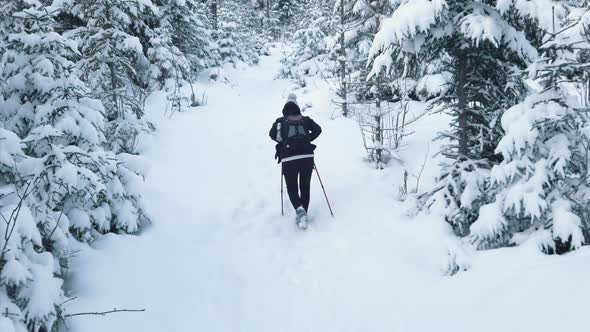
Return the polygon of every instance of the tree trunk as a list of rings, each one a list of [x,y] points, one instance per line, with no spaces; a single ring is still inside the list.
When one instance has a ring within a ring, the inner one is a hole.
[[[114,107],[114,113],[117,119],[118,118],[124,118],[124,112],[122,108],[120,110],[118,103],[117,93],[116,74],[115,68],[113,64],[114,63],[108,63],[110,77],[112,94],[113,101]]]
[[[348,114],[347,103],[347,96],[346,73],[346,58],[345,35],[345,10],[344,8],[345,4],[345,0],[341,0],[340,3],[341,27],[341,34],[340,38],[341,50],[340,68],[341,74],[342,90],[341,92],[343,101],[342,106],[342,113],[346,118]]]
[[[108,62],[107,65],[109,69],[110,83],[110,87],[112,92],[113,106],[113,113],[114,118],[108,120],[114,120],[118,118],[124,118],[124,112],[121,107],[121,110],[119,107],[117,95],[117,89],[116,70],[113,62]],[[110,10],[111,8],[108,3],[105,6],[105,17],[109,22],[111,19]]]
[[[457,95],[458,101],[457,105],[458,121],[458,135],[459,141],[458,148],[459,158],[467,157],[468,151],[468,146],[467,142],[468,136],[467,104],[465,88],[466,84],[466,67],[467,63],[465,54],[461,52],[458,57],[456,72],[457,78]]]
[[[212,27],[215,32],[218,30],[218,0],[210,0],[210,5],[211,21]]]
[[[380,169],[383,167],[381,165],[383,161],[382,151],[383,153],[383,144],[384,138],[383,140],[382,119],[382,115],[380,95],[381,88],[380,83],[380,78],[378,75],[376,79],[377,83],[377,94],[375,102],[376,109],[376,113],[375,119],[376,123],[375,136],[375,140],[377,144],[376,154],[377,156],[377,168]]]

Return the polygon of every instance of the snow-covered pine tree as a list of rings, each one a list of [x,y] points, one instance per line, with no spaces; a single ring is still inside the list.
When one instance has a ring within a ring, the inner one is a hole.
[[[312,78],[318,76],[326,76],[335,70],[335,64],[329,60],[328,56],[332,50],[328,46],[328,36],[333,33],[335,23],[332,17],[332,5],[327,1],[317,0],[313,0],[301,5],[304,14],[300,22],[300,26],[294,34],[293,37],[295,44],[294,50],[282,59],[283,65],[281,69],[281,73],[284,77],[288,77],[296,79],[302,87],[306,85],[306,79]]]
[[[139,16],[147,12],[150,16],[158,10],[150,0],[131,1],[117,0],[73,0],[74,4],[69,11],[83,22],[82,26],[67,33],[78,38],[82,56],[78,63],[83,81],[91,88],[94,97],[100,100],[104,106],[105,122],[104,128],[106,140],[103,144],[107,151],[111,151],[117,155],[110,159],[123,161],[105,173],[110,176],[105,199],[109,202],[111,212],[106,209],[107,215],[112,214],[110,229],[134,232],[143,224],[149,222],[142,204],[139,183],[142,179],[141,157],[137,156],[139,152],[139,142],[143,133],[152,129],[152,125],[143,119],[143,101],[138,94],[138,90],[146,87],[150,71],[149,61],[146,57],[139,37],[132,35],[137,27],[144,26],[143,39],[150,33],[144,21],[140,20]]]
[[[251,63],[258,63],[260,55],[270,55],[270,45],[273,40],[273,29],[265,29],[264,20],[262,19],[264,15],[258,6],[256,1],[249,1],[243,13],[241,20],[243,23],[240,27],[242,34],[246,36],[247,44],[248,48],[252,58]]]
[[[0,318],[0,328],[4,331],[26,331],[26,323],[21,307],[17,306],[18,295],[16,291],[19,286],[23,285],[31,278],[30,271],[31,262],[40,256],[27,254],[34,254],[34,246],[41,243],[41,236],[36,228],[29,209],[25,206],[23,207],[18,195],[25,196],[23,191],[18,192],[15,184],[19,176],[16,165],[24,153],[21,146],[21,139],[13,132],[0,127],[0,213],[2,217],[0,223],[0,231],[3,235],[0,239],[0,311],[4,313]],[[51,276],[54,269],[37,265],[37,276],[43,272],[45,276]],[[50,289],[57,292],[58,298],[54,304],[61,298],[59,285]],[[53,306],[50,310],[53,314],[53,320],[56,316]],[[9,234],[8,242],[5,238],[4,234]],[[46,325],[53,325],[52,321],[47,321]],[[14,231],[10,232],[14,225]]]
[[[104,150],[105,142],[103,108],[99,100],[91,98],[89,90],[80,79],[73,60],[78,60],[76,44],[55,32],[55,16],[61,8],[48,6],[39,1],[19,0],[4,8],[1,42],[4,47],[0,52],[0,81],[5,83],[0,88],[0,205],[3,222],[0,222],[0,231],[5,235],[0,240],[0,309],[11,314],[3,316],[5,327],[8,318],[16,331],[54,331],[61,316],[60,304],[64,301],[61,277],[74,239],[85,241],[95,238],[98,234],[111,231],[135,232],[142,221],[146,221],[136,187],[142,179],[130,166],[132,158],[119,157]]]
[[[392,12],[390,1],[381,0],[369,2],[365,0],[353,0],[344,2],[346,17],[346,22],[344,35],[347,52],[347,61],[352,81],[362,82],[366,81],[366,69],[372,42],[382,23]],[[366,86],[359,88],[365,91],[371,89]],[[351,91],[359,92],[357,87],[352,87]],[[337,2],[338,7],[341,2]]]
[[[248,21],[253,21],[246,18],[252,17],[255,8],[249,3],[244,3],[239,0],[230,0],[218,5],[217,9],[218,13],[218,21],[219,29],[213,33],[217,46],[216,48],[223,62],[235,64],[242,62],[249,64],[253,64],[258,62],[257,43],[252,30],[248,28]]]
[[[262,14],[261,25],[264,30],[264,34],[270,36],[273,40],[277,40],[280,38],[282,27],[280,23],[279,17],[279,13],[277,12],[276,7],[273,0],[257,0],[261,4],[257,7],[264,10],[264,13]]]
[[[284,27],[288,27],[294,22],[297,17],[298,13],[298,2],[294,0],[276,0],[275,8],[278,14],[279,23]]]
[[[164,19],[171,27],[171,36],[173,45],[178,48],[190,63],[191,76],[194,76],[204,69],[210,67],[218,65],[219,61],[216,54],[212,50],[212,41],[211,30],[206,13],[205,3],[194,0],[169,0],[169,3],[162,8],[162,15]]]
[[[206,0],[206,5],[208,9],[207,14],[208,12],[208,18],[211,26],[212,32],[214,35],[219,29],[219,0]]]
[[[496,120],[503,111],[518,100],[521,84],[510,79],[514,69],[524,66],[525,61],[537,57],[536,50],[527,38],[526,34],[510,21],[508,13],[504,17],[495,6],[497,1],[488,0],[484,1],[464,0],[449,2],[422,0],[402,0],[391,16],[383,24],[373,43],[371,55],[375,56],[372,74],[397,68],[426,63],[451,77],[444,92],[432,104],[450,114],[452,119],[451,130],[440,135],[449,142],[442,152],[450,161],[443,167],[438,181],[439,185],[429,196],[427,206],[432,207],[435,202],[458,235],[466,235],[469,231],[469,226],[476,220],[479,207],[489,201],[485,189],[491,166],[499,161],[494,152],[495,144],[501,136],[501,130]],[[436,73],[418,70],[417,80]],[[402,71],[393,75],[405,75]]]
[[[348,116],[348,88],[347,83],[348,79],[347,76],[348,72],[347,59],[347,46],[345,40],[346,25],[348,13],[346,11],[346,0],[339,0],[335,8],[335,12],[338,12],[338,16],[339,22],[336,35],[333,41],[333,46],[332,51],[333,59],[339,63],[336,76],[339,80],[339,87],[337,95],[341,99],[337,102],[341,104],[342,115],[346,117]]]
[[[149,130],[149,126],[143,119],[143,97],[139,91],[147,88],[150,75],[150,65],[140,39],[147,39],[149,35],[153,36],[153,32],[145,31],[142,36],[135,35],[135,29],[145,25],[140,17],[145,11],[158,12],[151,0],[132,1],[116,0],[75,0],[70,12],[84,22],[82,26],[70,32],[74,37],[79,38],[82,57],[79,63],[83,79],[91,88],[104,105],[107,121],[106,136],[113,152],[136,153],[138,140],[143,131]]]
[[[208,19],[205,15],[206,11],[205,4],[192,0],[153,0],[154,4],[158,6],[158,13],[152,13],[153,18],[146,22],[149,27],[144,34],[149,35],[149,42],[146,46],[148,59],[152,65],[151,76],[161,83],[167,79],[172,78],[175,82],[184,81],[189,81],[205,68],[220,65],[220,57],[214,46]]]
[[[582,109],[580,96],[574,94],[573,84],[587,77],[590,65],[578,62],[576,49],[588,47],[590,14],[585,7],[582,12],[575,11],[574,23],[570,19],[557,28],[557,33],[548,33],[540,50],[542,55],[526,72],[530,85],[528,98],[506,111],[501,120],[505,135],[498,144],[497,151],[503,156],[503,161],[492,169],[492,179],[495,201],[482,207],[479,218],[471,227],[471,235],[480,247],[492,247],[521,243],[532,238],[540,249],[548,253],[561,253],[578,248],[590,239],[588,219],[590,215],[590,183],[588,179],[590,144],[590,120],[587,109]]]
[[[141,90],[143,87],[143,97],[155,89],[166,87],[170,89],[174,81],[176,85],[190,76],[190,65],[186,57],[174,43],[173,38],[174,31],[171,18],[167,16],[167,10],[172,5],[177,4],[184,5],[186,0],[142,0],[121,9],[131,18],[130,23],[126,28],[128,33],[138,38],[149,64],[138,62],[137,72],[142,80],[135,83]],[[192,14],[186,10],[187,16]]]
[[[348,80],[347,84],[349,89],[348,106],[353,116],[359,123],[363,137],[363,141],[368,153],[369,160],[375,163],[377,168],[382,168],[391,158],[395,154],[394,150],[400,147],[401,141],[404,136],[405,120],[410,120],[407,116],[409,110],[408,89],[407,78],[400,79],[399,77],[381,74],[368,77],[367,63],[370,63],[369,54],[372,42],[383,22],[398,4],[387,1],[377,1],[369,2],[362,0],[354,0],[345,3],[346,21],[344,39],[346,50],[346,61],[348,72]]]
[[[273,24],[274,11],[270,0],[252,0],[253,11],[252,22],[249,24],[256,26],[258,35],[265,35],[269,37],[273,36],[274,29],[276,28],[276,24]]]
[[[374,36],[379,30],[382,21],[391,10],[390,2],[386,1],[344,0],[334,1],[334,8],[333,13],[337,16],[338,22],[326,41],[330,50],[330,59],[337,64],[333,73],[338,79],[338,94],[342,108],[342,114],[347,117],[350,112],[349,104],[354,103],[359,91],[362,95],[371,89],[366,83],[366,66],[370,49]]]
[[[6,83],[1,90],[0,145],[2,157],[0,188],[0,212],[3,220],[0,227],[3,235],[0,241],[0,307],[12,314],[4,317],[11,319],[14,330],[51,331],[56,327],[59,314],[59,305],[64,298],[59,277],[62,273],[61,258],[67,254],[68,246],[66,235],[70,226],[67,216],[62,218],[66,203],[83,197],[77,197],[77,190],[84,191],[85,187],[76,187],[80,169],[77,160],[67,160],[66,152],[88,153],[77,145],[94,144],[99,138],[93,121],[100,112],[90,100],[80,99],[84,87],[73,71],[75,67],[68,57],[74,54],[73,46],[54,32],[53,9],[45,6],[40,1],[13,1],[9,7],[4,7],[2,43],[4,47],[0,52],[0,80]],[[82,126],[78,127],[75,121],[82,121]],[[74,145],[62,144],[70,140]]]
[[[147,51],[147,58],[151,65],[149,81],[153,84],[155,89],[167,88],[169,89],[176,84],[190,79],[191,71],[191,65],[181,51],[173,44],[171,31],[171,27],[167,25],[162,25],[150,30],[149,47]]]
[[[586,15],[587,9],[590,5],[590,2],[583,0],[575,0],[573,1],[568,1],[571,6],[570,14],[568,15],[567,22],[578,22],[577,29],[568,29],[568,32],[573,39],[578,41],[574,51],[578,63],[586,63],[590,62],[590,47],[587,40],[576,40],[581,37],[587,39],[588,32],[579,29],[584,29],[584,24],[579,24]],[[584,107],[590,107],[590,72],[580,72],[581,77],[577,77],[574,83],[581,97],[581,102]]]
[[[224,22],[220,22],[220,29],[216,34],[217,39],[218,51],[223,62],[235,64],[243,60],[242,59],[243,54],[239,52],[239,45],[243,42],[240,38],[238,31],[238,24],[232,19],[227,19],[228,15],[235,17],[232,12],[223,9],[219,11],[221,14],[220,16],[224,18]]]

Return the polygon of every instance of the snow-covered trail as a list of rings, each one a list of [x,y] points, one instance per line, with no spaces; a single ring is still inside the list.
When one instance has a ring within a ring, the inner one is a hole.
[[[312,187],[311,225],[308,232],[295,230],[291,208],[285,197],[286,217],[280,216],[279,167],[273,160],[274,145],[266,135],[293,86],[287,81],[273,79],[279,68],[280,53],[276,48],[272,56],[264,58],[259,66],[234,73],[233,86],[213,85],[207,90],[209,105],[193,111],[177,115],[158,124],[159,133],[147,156],[151,163],[146,192],[146,200],[154,220],[154,225],[139,237],[109,235],[95,244],[98,249],[82,252],[75,273],[74,287],[80,295],[69,311],[99,311],[114,308],[145,308],[147,312],[111,315],[107,317],[84,317],[70,321],[74,331],[210,332],[345,331],[447,331],[471,331],[474,324],[457,322],[456,313],[484,305],[486,311],[498,310],[509,298],[495,295],[480,277],[442,278],[439,270],[441,258],[445,253],[440,229],[428,222],[408,223],[393,198],[397,188],[390,172],[374,171],[362,162],[364,152],[354,123],[345,119],[330,120],[329,97],[316,92],[311,116],[324,128],[324,134],[319,138],[316,161],[333,204],[337,218],[330,218],[315,173]],[[511,273],[520,263],[513,260],[507,272],[490,278],[495,285],[511,281],[526,282]],[[492,331],[503,325],[489,324],[478,328]],[[488,295],[492,302],[483,305],[478,294]],[[478,323],[483,313],[472,319]]]
[[[399,266],[413,264],[412,245],[394,223],[388,222],[395,213],[391,204],[394,188],[389,181],[379,181],[382,174],[369,170],[361,161],[363,152],[356,128],[350,122],[328,121],[330,109],[312,115],[323,126],[324,135],[318,139],[317,163],[337,215],[334,220],[330,216],[314,174],[311,213],[313,221],[307,233],[296,231],[290,205],[285,196],[286,217],[280,215],[280,168],[273,159],[274,145],[267,134],[271,124],[279,115],[286,96],[294,88],[287,80],[274,80],[280,64],[278,50],[275,56],[264,58],[260,66],[239,73],[233,87],[211,88],[208,92],[209,105],[196,111],[175,115],[171,120],[160,123],[156,143],[147,156],[152,162],[146,199],[155,223],[143,236],[105,241],[101,251],[93,253],[91,270],[104,272],[90,276],[81,267],[80,289],[100,289],[100,293],[92,294],[93,302],[84,307],[146,307],[144,314],[123,314],[93,321],[96,331],[114,331],[133,323],[134,330],[151,331],[329,331],[391,330],[400,324],[398,304],[408,304],[398,300],[406,282]]]

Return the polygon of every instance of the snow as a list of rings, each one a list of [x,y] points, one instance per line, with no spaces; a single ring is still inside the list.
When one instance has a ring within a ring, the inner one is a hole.
[[[369,59],[377,56],[392,45],[401,46],[404,52],[418,53],[426,41],[426,35],[431,34],[436,39],[443,39],[454,30],[452,26],[456,24],[460,33],[467,39],[472,41],[475,46],[479,46],[483,41],[487,41],[496,47],[509,48],[522,58],[533,61],[537,56],[537,51],[529,42],[523,32],[516,29],[504,20],[500,13],[507,11],[505,2],[498,4],[499,12],[493,7],[476,1],[464,4],[460,14],[454,13],[449,7],[446,0],[408,0],[402,2],[384,22],[381,28],[375,36],[369,55]],[[518,3],[526,8],[519,8],[526,14],[538,18],[539,8]],[[382,68],[385,64],[381,59],[378,64]],[[456,19],[453,15],[457,15]]]
[[[163,116],[167,99],[156,93],[147,101],[152,119],[158,124],[158,135],[145,154],[152,166],[147,176],[146,203],[154,224],[138,236],[107,234],[77,255],[68,289],[79,298],[67,304],[66,313],[109,310],[115,308],[146,309],[146,313],[121,313],[106,317],[80,316],[67,321],[73,331],[95,332],[110,331],[237,331],[268,332],[285,331],[391,331],[398,332],[463,331],[468,332],[585,330],[585,299],[571,295],[590,293],[589,247],[564,256],[541,255],[533,238],[521,246],[475,253],[450,235],[449,227],[436,214],[407,217],[406,204],[395,200],[405,166],[414,171],[421,163],[426,153],[431,157],[438,149],[429,149],[431,136],[446,123],[441,113],[420,119],[401,154],[409,162],[379,171],[364,163],[365,154],[357,124],[349,119],[333,116],[330,91],[321,79],[297,92],[302,103],[314,105],[305,112],[322,125],[323,133],[317,141],[316,161],[337,218],[331,219],[315,176],[312,185],[311,223],[308,232],[296,231],[293,214],[285,198],[286,217],[280,217],[279,166],[273,161],[274,147],[266,133],[293,87],[287,80],[272,80],[280,68],[278,49],[258,66],[244,70],[225,69],[231,84],[199,83],[195,88],[207,91],[209,104],[168,118]],[[431,184],[436,173],[436,159],[429,157],[422,183]],[[450,278],[444,275],[451,263],[469,270]],[[564,233],[576,222],[562,205]],[[133,159],[124,160],[133,168]]]
[[[15,332],[14,326],[11,321],[8,318],[0,317],[0,330],[4,332]]]
[[[23,153],[20,144],[20,140],[17,135],[10,131],[0,128],[0,166],[3,165],[7,167],[13,167],[13,155],[19,155]]]
[[[73,208],[68,212],[67,216],[70,222],[70,226],[80,230],[90,229],[92,225],[90,218],[90,217],[87,212],[82,210],[78,208]]]
[[[22,207],[19,214],[16,220],[16,224],[17,232],[23,239],[30,240],[33,244],[37,245],[41,244],[41,236],[38,230],[35,225],[35,221],[30,210],[26,207]],[[17,205],[8,204],[0,208],[0,213],[4,219],[9,220],[10,215],[15,209]],[[16,246],[19,239],[10,238],[9,246]],[[7,227],[6,223],[0,223],[0,232],[5,233]]]
[[[566,16],[567,12],[567,7],[562,1],[550,0],[537,0],[533,1],[525,0],[498,0],[495,7],[503,14],[512,9],[513,9],[523,16],[528,16],[537,19],[542,28],[547,31],[553,31],[553,24],[554,20]]]
[[[128,233],[133,233],[137,231],[139,227],[138,220],[139,222],[138,212],[137,210],[130,200],[125,199],[125,200],[115,202],[112,208],[112,212],[117,216],[116,219],[117,224],[120,228],[125,229]]]
[[[581,247],[584,242],[584,238],[580,230],[582,227],[582,223],[579,217],[571,211],[571,202],[564,200],[557,200],[552,203],[553,217],[554,218],[553,225],[553,238],[560,239],[564,242],[571,238],[571,248],[574,249]]]
[[[54,267],[53,257],[48,253],[44,253],[37,256],[45,258],[45,262],[37,262],[31,265],[31,270],[33,277],[28,285],[24,287],[19,297],[21,299],[29,299],[24,313],[30,317],[34,317],[39,320],[43,317],[47,319],[48,317],[53,315],[54,308],[54,304],[60,302],[62,293],[61,288],[63,280],[54,277],[52,272]]]
[[[452,79],[452,74],[449,72],[444,72],[439,74],[428,74],[423,76],[417,83],[416,90],[422,94],[426,96],[435,96],[445,91],[449,85]]]
[[[479,211],[478,219],[470,226],[471,236],[478,238],[483,238],[496,236],[504,231],[507,226],[507,222],[504,217],[500,206],[496,203],[493,203],[482,206]]]
[[[538,138],[539,132],[534,126],[535,122],[548,121],[554,121],[561,118],[566,111],[565,107],[551,100],[558,97],[557,93],[553,91],[548,91],[538,95],[536,94],[526,98],[523,104],[517,104],[506,111],[502,117],[501,122],[503,128],[507,133],[500,141],[496,149],[496,153],[501,153],[504,155],[509,155],[514,152],[519,155],[525,150],[526,146],[533,146]],[[540,103],[541,99],[546,97],[549,102],[544,103]],[[538,111],[530,112],[534,107]]]
[[[565,169],[572,156],[572,152],[569,148],[571,145],[567,136],[563,134],[558,134],[545,142],[549,154],[548,158],[550,163],[553,167],[556,173],[560,175],[565,177]]]
[[[385,20],[382,27],[376,35],[368,58],[371,58],[385,48],[391,44],[402,41],[407,38],[412,38],[422,33],[426,33],[430,28],[436,24],[438,18],[446,8],[447,5],[446,0],[409,0],[404,2],[392,13],[391,17]]]
[[[123,163],[125,167],[134,172],[144,175],[148,173],[149,167],[149,162],[145,160],[143,156],[138,155],[134,155],[126,153],[121,153],[116,156]]]
[[[21,262],[15,259],[11,259],[6,262],[3,268],[2,272],[0,274],[0,278],[8,285],[13,286],[17,286],[26,283],[26,281],[32,277],[31,273],[27,269]]]
[[[524,59],[533,60],[537,57],[537,50],[530,43],[523,32],[519,31],[502,19],[501,15],[486,5],[482,4],[472,4],[473,13],[468,14],[461,20],[461,32],[468,38],[474,41],[477,46],[484,40],[491,42],[496,47],[500,47],[504,44]]]

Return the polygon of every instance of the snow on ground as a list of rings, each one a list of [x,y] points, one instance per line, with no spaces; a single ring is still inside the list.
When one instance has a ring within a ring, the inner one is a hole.
[[[563,257],[543,256],[527,246],[478,253],[470,270],[452,278],[443,276],[440,270],[445,261],[447,231],[443,223],[432,216],[409,220],[401,203],[395,200],[404,168],[398,165],[380,172],[362,162],[365,156],[358,128],[350,119],[332,118],[329,91],[320,80],[300,100],[314,103],[308,112],[325,130],[318,140],[317,163],[337,217],[331,219],[314,174],[310,226],[307,232],[296,231],[291,210],[285,197],[286,217],[280,215],[280,174],[268,132],[293,86],[287,80],[273,80],[280,66],[280,51],[275,48],[271,57],[264,58],[259,66],[227,73],[233,84],[206,84],[209,105],[165,119],[162,115],[165,102],[157,95],[149,101],[153,118],[158,118],[159,131],[146,156],[152,163],[146,186],[146,200],[155,223],[139,237],[108,235],[79,254],[73,269],[75,279],[69,284],[79,298],[69,304],[67,312],[100,311],[115,308],[146,308],[145,313],[120,313],[105,317],[83,316],[68,320],[73,331],[89,332],[122,331],[236,332],[373,331],[416,332],[447,331],[534,331],[583,330],[585,313],[582,294],[590,294],[588,248]],[[415,156],[405,167],[420,166],[430,139],[441,122],[440,117],[428,117],[416,127],[417,132],[403,156]],[[434,162],[427,164],[426,181],[432,181]]]

